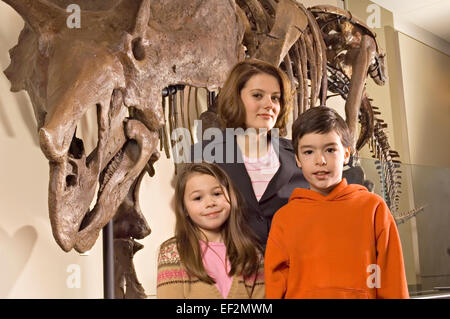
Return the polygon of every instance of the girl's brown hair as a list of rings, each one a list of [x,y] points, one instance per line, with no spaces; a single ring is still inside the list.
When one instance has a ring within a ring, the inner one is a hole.
[[[191,219],[188,214],[184,201],[184,195],[187,182],[189,177],[194,173],[205,174],[215,177],[223,189],[227,191],[230,205],[230,214],[228,219],[222,226],[223,237],[226,248],[226,253],[230,262],[230,266],[229,276],[242,275],[247,278],[257,273],[259,265],[259,257],[258,250],[261,249],[256,238],[246,223],[245,212],[242,199],[233,186],[231,181],[225,172],[217,166],[209,163],[204,162],[202,163],[196,163],[182,164],[177,175],[175,190],[175,210],[176,216],[175,237],[180,258],[188,274],[194,276],[207,283],[213,284],[216,281],[207,274],[202,261],[202,252],[199,241],[206,239],[201,237],[201,233],[198,227]]]
[[[249,59],[236,64],[232,69],[217,98],[217,104],[220,123],[223,128],[241,128],[246,129],[245,121],[246,117],[245,108],[240,95],[241,91],[245,86],[248,80],[255,75],[260,74],[266,74],[274,76],[277,80],[280,86],[281,93],[280,106],[280,110],[274,128],[280,129],[280,136],[286,136],[286,124],[288,120],[289,110],[291,109],[293,93],[291,89],[291,84],[285,73],[279,68],[269,63],[259,60],[253,59]]]

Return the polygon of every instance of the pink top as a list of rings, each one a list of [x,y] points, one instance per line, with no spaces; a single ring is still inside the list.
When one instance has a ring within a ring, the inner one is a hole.
[[[231,286],[232,281],[232,277],[228,276],[229,266],[229,261],[226,255],[226,248],[225,243],[209,242],[207,247],[206,242],[200,241],[200,247],[204,253],[202,258],[205,269],[210,277],[212,277],[216,282],[216,287],[220,292],[224,299],[227,297]]]
[[[276,173],[280,167],[280,163],[277,155],[273,148],[271,143],[269,143],[269,148],[267,154],[261,157],[257,158],[250,158],[243,156],[244,163],[252,183],[253,189],[256,197],[259,202],[264,193],[270,181]]]

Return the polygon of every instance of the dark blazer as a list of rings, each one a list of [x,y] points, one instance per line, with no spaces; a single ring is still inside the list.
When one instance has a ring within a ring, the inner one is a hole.
[[[279,153],[280,167],[269,183],[264,193],[259,202],[256,199],[250,178],[245,167],[240,150],[238,146],[234,134],[227,133],[223,133],[226,138],[215,138],[209,141],[205,141],[197,143],[191,148],[191,158],[195,161],[201,161],[203,152],[215,155],[215,163],[227,173],[246,202],[246,209],[249,225],[257,236],[263,247],[265,248],[271,224],[272,218],[276,211],[286,204],[291,194],[295,188],[308,188],[309,184],[305,179],[300,168],[296,164],[293,148],[290,140],[282,138],[272,140],[275,151]],[[211,162],[209,158],[204,158],[206,161]],[[277,148],[276,141],[280,141]]]

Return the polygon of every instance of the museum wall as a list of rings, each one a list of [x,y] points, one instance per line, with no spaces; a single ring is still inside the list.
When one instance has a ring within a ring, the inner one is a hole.
[[[380,117],[389,125],[387,131],[390,145],[400,154],[402,176],[401,197],[398,212],[404,212],[421,207],[425,208],[415,217],[398,226],[402,244],[408,283],[411,290],[425,290],[450,284],[450,256],[448,250],[450,246],[450,238],[447,233],[450,228],[449,200],[450,196],[450,150],[443,146],[450,135],[450,57],[443,53],[415,39],[414,32],[407,35],[397,31],[395,27],[398,23],[392,13],[380,7],[380,18],[378,27],[373,28],[377,35],[377,42],[387,53],[389,81],[385,86],[378,86],[369,79],[367,83],[367,92],[381,113]],[[377,22],[372,19],[374,10],[369,0],[348,0],[347,4],[350,11],[365,22]],[[377,180],[377,172],[369,151],[366,146],[361,152],[362,164],[368,176],[373,180]],[[438,42],[430,33],[422,32],[416,36],[429,43]]]
[[[11,93],[9,82],[2,72],[0,79],[0,257],[3,262],[0,266],[0,298],[103,298],[102,249],[101,236],[90,252],[83,256],[73,251],[66,253],[62,251],[53,239],[48,214],[47,194],[49,174],[48,163],[38,146],[36,124],[29,98],[25,92]],[[449,135],[450,120],[449,115],[449,57],[423,45],[411,38],[398,33],[391,28],[387,31],[381,28],[378,40],[397,52],[390,64],[399,62],[393,77],[402,81],[401,95],[404,110],[400,115],[392,104],[399,89],[398,80],[381,88],[369,82],[368,90],[382,111],[383,117],[391,128],[389,137],[395,149],[405,151],[403,145],[407,144],[408,159],[406,163],[448,168],[450,160],[449,149],[445,147],[430,147],[445,142]],[[137,274],[149,297],[154,299],[156,292],[156,264],[159,245],[173,235],[174,215],[172,211],[173,189],[170,185],[175,168],[172,162],[163,155],[155,165],[156,175],[152,178],[145,176],[140,192],[141,208],[152,230],[148,237],[140,241],[145,247],[135,255],[134,260]],[[15,45],[23,23],[19,15],[4,3],[0,1],[0,67],[2,71],[10,64],[8,50]],[[399,227],[406,260],[414,260],[415,249],[423,254],[433,242],[432,238],[414,247],[411,225],[405,223]],[[81,122],[83,128],[80,133],[87,142],[86,148],[93,147],[95,139],[90,132],[95,131],[95,122],[87,115]],[[408,283],[417,283],[415,266],[407,264]],[[341,1],[310,1],[301,1],[306,7],[316,4],[340,5]],[[342,102],[337,99],[330,103],[343,114]],[[414,193],[405,192],[408,199],[406,206],[414,204]],[[397,128],[397,116],[403,118],[403,126]],[[449,185],[441,184],[442,190],[448,194]],[[438,264],[445,267],[446,258],[441,258]],[[401,134],[406,135],[407,143],[398,138]],[[369,158],[369,153],[365,149],[363,156]],[[383,19],[393,19],[386,14]],[[365,11],[363,5],[358,11]]]
[[[410,158],[404,161],[403,171],[410,175],[409,186],[413,194],[415,208],[424,206],[424,210],[415,219],[416,227],[411,230],[417,232],[416,255],[416,268],[419,269],[418,280],[422,290],[429,290],[435,287],[450,286],[450,237],[448,233],[450,226],[450,150],[447,146],[450,135],[450,57],[402,33],[398,33],[398,42],[401,64],[405,111],[402,120],[406,125]]]
[[[97,243],[88,256],[81,256],[74,252],[64,253],[53,239],[49,220],[47,199],[48,193],[49,166],[38,145],[36,123],[28,95],[24,92],[10,93],[10,83],[2,72],[0,78],[0,207],[0,258],[2,262],[0,268],[0,298],[97,298],[102,296],[102,260],[101,241]],[[15,45],[23,25],[21,18],[5,2],[0,2],[0,69],[4,71],[10,62],[8,50]]]
[[[403,83],[406,109],[406,120],[408,127],[408,134],[410,149],[410,164],[447,168],[450,168],[450,150],[447,146],[450,133],[450,57],[401,33],[399,33],[399,43],[403,75]]]

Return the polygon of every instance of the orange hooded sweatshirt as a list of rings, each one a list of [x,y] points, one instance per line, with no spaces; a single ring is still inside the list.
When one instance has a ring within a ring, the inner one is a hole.
[[[326,196],[311,190],[298,188],[294,190],[287,204],[277,211],[273,219],[265,253],[265,272],[266,298],[329,298],[333,299],[348,298],[409,298],[402,254],[401,244],[395,222],[387,206],[382,198],[367,191],[365,187],[354,184],[348,185],[344,179]]]

